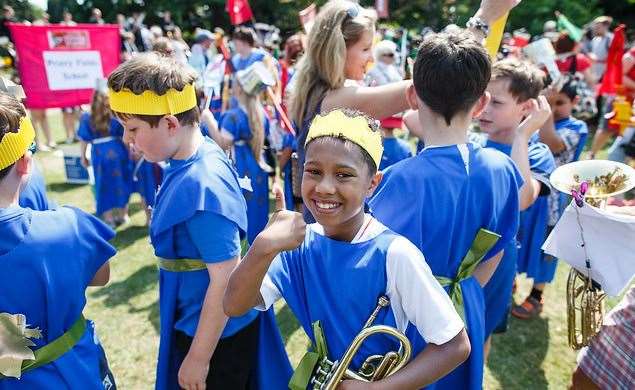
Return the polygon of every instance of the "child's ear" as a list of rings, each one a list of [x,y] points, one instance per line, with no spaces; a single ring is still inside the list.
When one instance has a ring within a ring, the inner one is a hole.
[[[419,106],[419,102],[414,85],[415,84],[412,84],[407,88],[406,93],[406,98],[410,108],[413,110],[418,110]]]
[[[30,152],[26,152],[15,164],[15,169],[19,176],[25,176],[30,174],[31,172],[32,157]]]
[[[523,117],[526,117],[532,108],[533,103],[532,102],[532,101],[537,99],[534,99],[530,98],[525,101],[521,103],[521,110]]]
[[[489,92],[485,91],[485,92],[478,100],[472,111],[472,118],[476,118],[480,116],[487,107],[491,99],[491,95]]]
[[[374,192],[380,183],[383,177],[383,172],[379,171],[372,177],[371,182],[367,192],[367,197],[368,197],[372,196]]]
[[[170,135],[175,135],[178,128],[180,128],[180,123],[177,117],[173,115],[166,115],[160,120],[165,120],[167,125],[168,130]]]
[[[572,101],[572,105],[575,106],[580,102],[580,96],[578,95],[576,95],[574,99]]]

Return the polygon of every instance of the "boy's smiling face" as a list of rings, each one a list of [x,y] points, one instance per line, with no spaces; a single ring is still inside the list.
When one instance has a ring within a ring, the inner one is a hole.
[[[156,127],[152,127],[148,122],[135,117],[131,117],[120,121],[124,127],[124,134],[123,139],[126,145],[132,145],[136,151],[141,153],[147,161],[154,162],[164,161],[172,157],[178,149],[178,144],[174,125],[167,115],[161,119]]]
[[[482,131],[488,134],[493,135],[500,133],[508,133],[514,131],[522,120],[526,113],[526,106],[525,102],[519,102],[511,93],[509,87],[509,80],[503,79],[490,81],[486,90],[491,94],[491,99],[487,106],[478,119],[479,126]]]
[[[302,197],[306,206],[318,223],[324,227],[325,233],[328,237],[343,241],[351,241],[359,230],[364,219],[364,202],[366,197],[370,196],[381,180],[381,174],[371,173],[358,146],[349,142],[344,142],[331,138],[326,137],[317,139],[311,142],[306,150],[306,154],[302,184]]]

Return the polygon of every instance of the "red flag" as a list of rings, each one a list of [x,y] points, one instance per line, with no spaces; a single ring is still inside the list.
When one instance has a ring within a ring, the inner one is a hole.
[[[226,10],[229,14],[231,23],[233,25],[237,25],[242,24],[249,21],[253,19],[253,13],[247,0],[227,0],[226,5]]]
[[[385,19],[389,18],[389,0],[376,0],[375,3],[375,8],[379,18],[383,18]]]
[[[622,85],[622,58],[624,53],[625,43],[625,25],[621,23],[614,31],[614,36],[611,43],[606,61],[607,65],[599,91],[599,95],[611,94],[615,94],[617,85]]]

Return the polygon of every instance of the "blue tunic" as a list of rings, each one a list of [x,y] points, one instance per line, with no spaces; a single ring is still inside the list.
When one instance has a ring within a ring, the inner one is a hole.
[[[388,229],[375,238],[367,241],[355,243],[336,241],[307,228],[305,240],[300,247],[292,251],[284,252],[277,257],[269,268],[268,275],[298,320],[311,341],[315,344],[315,338],[312,326],[313,322],[320,320],[328,348],[328,357],[332,362],[341,358],[353,339],[361,330],[364,324],[377,305],[377,298],[386,294],[387,279],[386,272],[386,253],[392,241],[398,236]],[[391,350],[397,351],[398,345],[393,339],[382,335],[368,339],[362,346],[353,360],[352,368],[358,369],[365,358],[375,354],[384,354]],[[373,325],[383,324],[396,327],[393,311],[390,306],[386,309],[381,310]]]
[[[36,211],[15,206],[0,210],[0,306],[0,313],[25,314],[29,328],[40,328],[43,338],[31,340],[36,344],[32,349],[38,349],[64,334],[80,316],[86,303],[86,289],[98,270],[117,252],[107,241],[113,238],[114,232],[96,218],[77,209],[64,207],[49,211]],[[96,389],[104,387],[100,360],[104,359],[104,353],[97,341],[93,324],[89,321],[84,334],[75,346],[55,361],[25,373],[20,380],[12,378],[0,379],[0,390],[29,389]]]
[[[401,139],[393,137],[388,138],[384,137],[382,141],[384,149],[381,162],[378,170],[383,170],[388,167],[402,160],[412,156],[412,152],[408,143]]]
[[[263,170],[254,156],[249,144],[252,137],[252,132],[249,126],[247,114],[240,108],[234,108],[226,112],[223,116],[220,128],[232,135],[234,142],[233,153],[232,155],[239,178],[246,178],[250,182],[252,191],[243,188],[243,193],[247,203],[247,217],[248,221],[247,236],[248,243],[251,244],[256,237],[264,228],[268,222],[269,206],[269,177],[267,172]],[[264,121],[265,132],[268,131],[269,121],[265,116]]]
[[[518,190],[522,184],[522,177],[510,158],[499,152],[471,144],[424,148],[416,157],[404,160],[388,168],[384,173],[384,177],[369,204],[375,216],[390,229],[406,237],[422,251],[434,275],[454,278],[479,229],[483,228],[499,234],[501,238],[485,257],[486,260],[501,251],[517,234],[519,205]],[[435,384],[441,388],[481,389],[483,380],[484,304],[482,288],[474,277],[469,277],[460,283],[462,289],[467,330],[472,347],[471,355],[467,361]],[[420,339],[413,351],[415,355],[425,347],[424,341]]]
[[[22,207],[28,208],[39,211],[49,210],[55,207],[49,200],[46,193],[46,187],[44,178],[41,172],[34,162],[30,177],[25,186],[21,189],[19,199],[19,205]]]
[[[124,208],[128,203],[132,185],[129,154],[121,139],[123,132],[123,127],[115,118],[111,119],[108,136],[102,136],[91,126],[89,113],[85,113],[81,116],[78,131],[78,136],[82,141],[92,144],[91,161],[93,168],[95,180],[95,195],[97,216],[115,208]],[[112,137],[112,139],[105,138]]]
[[[504,255],[499,264],[495,272],[483,289],[484,293],[486,309],[485,318],[485,337],[487,338],[505,318],[509,310],[512,294],[513,282],[517,271],[518,251],[519,244],[514,238],[505,248]],[[548,180],[544,171],[544,164],[549,162],[550,152],[546,145],[539,143],[534,143],[529,145],[528,149],[529,165],[533,176],[545,184]],[[511,145],[504,144],[493,141],[484,136],[479,138],[479,143],[488,148],[492,148],[498,150],[507,155],[511,155]],[[545,196],[544,191],[542,196]]]
[[[220,229],[207,225],[205,230],[199,226],[209,221],[225,220],[225,225],[235,226],[235,231],[244,236],[247,226],[245,201],[240,192],[236,174],[224,153],[215,143],[206,140],[193,156],[185,160],[172,160],[166,169],[163,183],[157,196],[150,227],[151,240],[157,256],[166,259],[193,258],[209,262],[226,260],[234,256],[218,259],[211,259],[201,252],[201,248],[209,249],[215,245],[214,240],[210,243],[202,239],[208,231],[212,233]],[[178,329],[192,336],[198,322],[198,318],[207,287],[210,282],[207,270],[187,272],[171,272],[160,269],[160,342],[156,389],[177,389],[177,376],[180,363],[173,341],[174,330]],[[271,312],[261,316],[261,335],[259,349],[264,349],[272,364],[287,368],[286,374],[283,369],[266,373],[264,365],[258,367],[259,383],[287,382],[290,374],[290,367],[279,333],[262,334],[262,330],[278,330],[271,322],[275,320]],[[251,311],[244,316],[230,319],[221,337],[231,336],[252,322],[259,313]],[[234,255],[240,254],[238,249]]]
[[[295,205],[293,192],[292,173],[292,163],[290,158],[286,165],[282,168],[284,175],[284,185],[285,205],[288,210],[295,210]],[[282,149],[290,148],[293,153],[297,150],[297,141],[294,135],[289,133],[286,133],[283,139]]]
[[[520,245],[518,256],[518,273],[526,273],[527,277],[533,279],[534,283],[548,283],[553,280],[557,266],[557,260],[550,256],[545,255],[541,248],[549,232],[548,226],[549,218],[549,198],[550,188],[547,180],[547,186],[543,185],[543,190],[532,206],[521,212],[518,238]],[[549,148],[541,143],[535,143],[530,145],[529,151],[532,173],[534,177],[540,180],[548,177],[555,168],[555,161]]]

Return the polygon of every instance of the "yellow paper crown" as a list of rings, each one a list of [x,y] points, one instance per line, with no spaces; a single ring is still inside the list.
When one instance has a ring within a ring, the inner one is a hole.
[[[164,95],[159,95],[152,91],[148,90],[139,95],[134,93],[128,89],[124,89],[120,91],[115,91],[109,88],[108,92],[110,107],[115,112],[127,114],[142,115],[175,115],[189,110],[197,106],[197,102],[195,89],[193,84],[187,84],[181,92],[175,89],[169,89]]]
[[[0,170],[4,169],[12,165],[22,157],[34,141],[35,137],[35,132],[29,117],[21,117],[18,132],[14,133],[10,132],[5,133],[0,143]]]
[[[346,139],[356,144],[366,151],[371,156],[377,167],[379,167],[382,158],[383,148],[381,134],[370,126],[366,117],[362,115],[353,116],[349,116],[341,110],[335,110],[323,116],[321,115],[316,115],[310,127],[305,146],[313,139],[324,136],[328,136]]]

